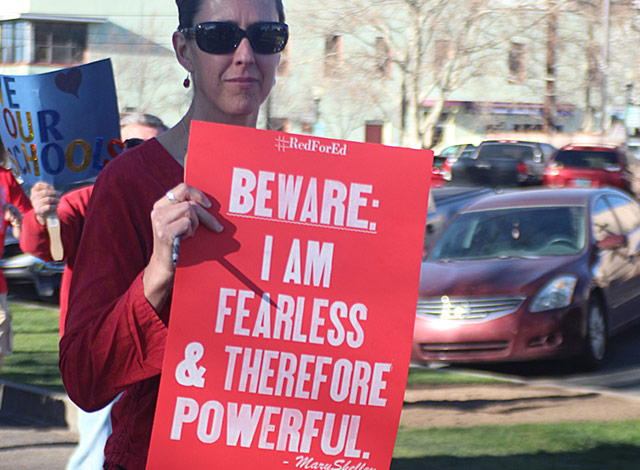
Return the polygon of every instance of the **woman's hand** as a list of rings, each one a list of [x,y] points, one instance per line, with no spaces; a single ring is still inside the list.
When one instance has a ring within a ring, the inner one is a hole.
[[[44,182],[36,182],[31,190],[30,195],[31,202],[34,210],[36,220],[42,225],[46,225],[46,218],[51,215],[57,214],[57,208],[60,201],[60,193],[56,191],[52,185]]]
[[[11,225],[12,229],[12,233],[15,238],[19,240],[22,226],[23,216],[19,209],[15,206],[11,204],[5,204],[3,209],[4,215],[4,219],[7,223]]]
[[[173,258],[173,252],[174,240],[193,236],[200,223],[215,232],[221,232],[224,227],[206,210],[211,207],[211,203],[202,191],[183,183],[171,190],[162,198],[155,203],[151,215],[154,245],[152,255],[143,275],[144,292],[147,299],[156,310],[160,309],[166,300],[173,284],[175,265]]]

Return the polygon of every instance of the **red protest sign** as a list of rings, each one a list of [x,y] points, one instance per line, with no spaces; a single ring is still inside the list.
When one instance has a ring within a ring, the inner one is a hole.
[[[266,469],[289,468],[359,470],[389,468],[402,405],[408,369],[425,224],[432,152],[421,151],[193,122],[185,181],[207,193],[215,201],[211,210],[226,228],[219,234],[200,228],[192,239],[183,240],[175,282],[168,340],[147,469],[202,468]]]

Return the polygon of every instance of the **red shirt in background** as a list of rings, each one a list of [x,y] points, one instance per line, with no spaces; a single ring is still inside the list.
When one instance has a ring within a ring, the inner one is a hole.
[[[146,462],[166,341],[169,312],[171,301],[170,297],[161,311],[156,312],[144,296],[142,276],[153,252],[153,237],[150,214],[154,204],[169,190],[183,181],[183,167],[153,138],[133,148],[108,164],[98,177],[88,206],[84,228],[73,269],[65,332],[60,343],[60,367],[65,388],[74,402],[87,411],[100,409],[114,399],[120,392],[125,392],[114,406],[112,413],[113,432],[105,447],[105,468],[118,465],[130,470],[144,469]]]
[[[23,215],[32,209],[32,207],[29,199],[20,185],[16,180],[10,171],[0,166],[0,209],[2,209],[0,217],[0,240],[4,243],[7,230],[10,226],[4,219],[4,205],[11,204],[17,207]],[[1,269],[0,271],[0,294],[7,293],[8,289],[6,280]]]
[[[70,191],[61,197],[57,211],[60,222],[61,236],[66,264],[63,272],[60,290],[60,331],[63,335],[66,316],[71,278],[76,256],[76,251],[82,234],[87,206],[93,189],[92,185]],[[34,210],[30,210],[24,216],[22,233],[20,241],[20,246],[23,252],[31,254],[40,258],[45,261],[53,261],[50,251],[50,240],[47,227],[40,224],[36,219]]]

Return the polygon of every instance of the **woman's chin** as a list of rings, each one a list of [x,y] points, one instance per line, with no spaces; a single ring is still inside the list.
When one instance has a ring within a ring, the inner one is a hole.
[[[235,120],[239,119],[256,117],[259,111],[260,107],[259,103],[255,100],[238,100],[231,105],[226,108],[226,113],[231,119]]]

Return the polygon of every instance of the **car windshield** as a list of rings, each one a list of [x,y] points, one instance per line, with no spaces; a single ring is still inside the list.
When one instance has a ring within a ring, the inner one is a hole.
[[[584,168],[607,169],[619,166],[618,158],[616,152],[606,151],[569,150],[559,151],[555,158],[555,162],[570,167]]]
[[[456,155],[461,145],[453,145],[443,149],[438,156],[445,158]]]
[[[484,144],[479,148],[477,159],[480,160],[487,159],[510,160],[516,160],[521,161],[528,160],[532,160],[534,155],[534,151],[533,146],[503,143],[491,144]]]
[[[445,231],[430,254],[429,259],[433,261],[442,261],[497,258],[556,256],[576,254],[581,251],[585,243],[585,212],[582,206],[554,206],[543,207],[514,208],[463,213],[458,216]]]
[[[463,159],[464,158],[471,158],[473,155],[476,149],[477,148],[473,145],[468,145],[461,153],[459,158]]]

